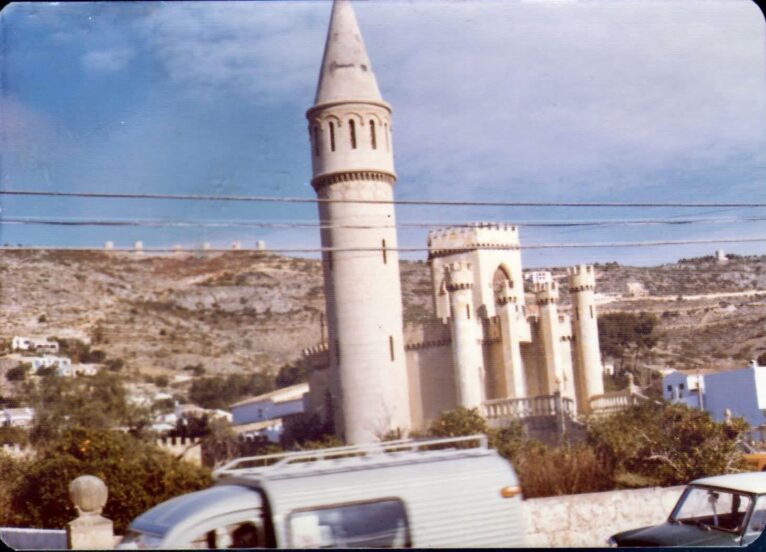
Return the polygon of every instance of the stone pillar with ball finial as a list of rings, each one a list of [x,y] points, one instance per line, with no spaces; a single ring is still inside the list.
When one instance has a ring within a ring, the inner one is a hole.
[[[73,480],[69,486],[69,494],[79,516],[67,525],[67,544],[69,549],[77,550],[88,549],[114,549],[115,540],[113,526],[113,522],[101,515],[108,497],[108,491],[106,485],[100,478],[90,475],[83,475]]]

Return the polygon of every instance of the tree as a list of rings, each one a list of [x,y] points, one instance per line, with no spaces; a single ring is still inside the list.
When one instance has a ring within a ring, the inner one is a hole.
[[[302,383],[307,381],[307,372],[305,364],[299,360],[298,362],[290,363],[283,365],[279,370],[276,377],[275,382],[277,388],[283,388]]]
[[[76,477],[86,474],[94,475],[102,479],[108,487],[109,497],[103,515],[113,521],[116,533],[122,533],[133,518],[155,505],[174,496],[204,488],[211,484],[210,471],[175,458],[153,445],[121,432],[81,428],[68,430],[52,443],[35,460],[30,462],[10,492],[10,506],[16,518],[14,523],[22,526],[53,528],[62,527],[77,516],[68,494],[68,485]]]
[[[86,378],[42,378],[38,385],[29,387],[27,391],[29,400],[35,408],[35,417],[30,433],[30,438],[33,443],[42,445],[61,435],[66,429],[78,427],[83,428],[108,429],[123,426],[137,430],[144,428],[148,425],[148,412],[132,406],[127,402],[127,393],[118,375],[101,370],[94,376]]]
[[[689,408],[685,405],[651,401],[646,401],[611,416],[591,421],[588,428],[588,441],[600,457],[613,468],[618,483],[632,480],[641,485],[669,485],[682,484],[699,477],[723,473],[738,467],[741,459],[735,446],[748,425],[740,418],[736,418],[729,424],[713,421],[707,412]]]
[[[657,330],[658,320],[654,314],[642,312],[637,314],[626,312],[616,312],[599,315],[598,324],[600,347],[603,354],[619,360],[620,370],[622,370],[626,353],[633,352],[634,356],[633,362],[635,367],[641,352],[649,350],[655,346],[658,340]]]
[[[19,363],[16,367],[11,368],[7,371],[5,376],[8,381],[22,381],[26,380],[27,374],[31,371],[31,366],[27,363]]]
[[[766,366],[766,352],[763,352],[758,356],[756,360],[759,366]]]
[[[192,402],[205,408],[224,408],[236,401],[249,396],[256,396],[274,389],[273,375],[266,373],[258,373],[250,375],[236,373],[225,376],[214,376],[195,379],[190,388],[189,397]]]

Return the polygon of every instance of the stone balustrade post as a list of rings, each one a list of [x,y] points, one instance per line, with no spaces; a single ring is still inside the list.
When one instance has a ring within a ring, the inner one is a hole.
[[[100,515],[108,497],[108,491],[104,482],[97,477],[90,475],[85,475],[76,478],[69,485],[70,498],[74,504],[79,516],[67,525],[67,542],[68,548],[73,550],[94,549],[114,549],[115,539],[112,521]]]

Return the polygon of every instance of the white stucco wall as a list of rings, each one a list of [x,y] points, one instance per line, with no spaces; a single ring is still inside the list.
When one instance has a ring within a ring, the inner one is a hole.
[[[716,421],[723,421],[726,408],[730,409],[734,416],[743,416],[749,424],[756,426],[763,424],[766,420],[759,405],[757,381],[761,382],[766,366],[756,368],[748,368],[705,375],[704,407]],[[758,381],[756,379],[755,371],[759,372]]]
[[[606,541],[612,534],[627,530],[662,523],[669,515],[684,487],[679,486],[664,488],[657,487],[530,499],[524,501],[526,522],[526,547],[597,547],[606,546]]]

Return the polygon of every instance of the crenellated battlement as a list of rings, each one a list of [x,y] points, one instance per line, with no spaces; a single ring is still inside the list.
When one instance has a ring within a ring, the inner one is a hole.
[[[545,282],[534,284],[533,290],[534,289],[536,301],[538,305],[543,305],[557,303],[559,299],[559,295],[558,284],[554,281],[552,282]]]
[[[505,305],[509,303],[516,304],[518,301],[518,297],[513,294],[513,283],[507,280],[502,282],[500,289],[496,290],[495,295],[495,299],[497,304],[501,305]]]
[[[444,268],[446,277],[446,287],[449,292],[465,289],[471,289],[475,285],[473,281],[474,277],[471,263],[464,261],[460,261],[447,264]]]
[[[516,225],[482,222],[464,226],[446,227],[430,231],[428,237],[429,257],[438,257],[450,255],[470,250],[481,249],[519,249],[519,240],[518,229]]]
[[[595,279],[595,268],[591,265],[582,264],[577,266],[569,267],[567,270],[570,292],[576,292],[595,289],[596,280]]]
[[[303,349],[302,353],[304,357],[306,357],[320,354],[328,352],[328,345],[325,341],[321,343],[314,346]]]

